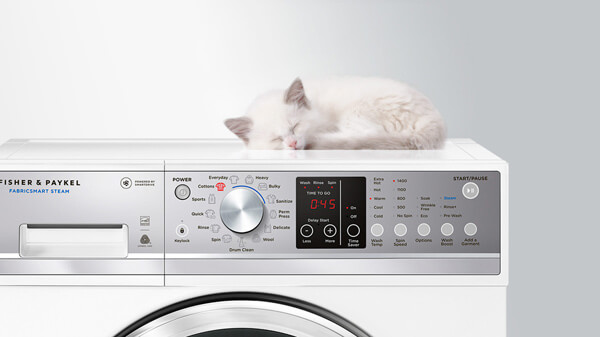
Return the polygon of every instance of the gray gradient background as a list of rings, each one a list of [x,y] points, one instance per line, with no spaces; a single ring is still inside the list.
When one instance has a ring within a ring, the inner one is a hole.
[[[285,86],[297,75],[308,77],[336,74],[377,75],[401,79],[423,90],[447,118],[450,137],[471,137],[511,162],[511,273],[508,314],[509,336],[583,336],[597,333],[599,220],[597,216],[598,164],[597,136],[600,56],[598,41],[600,7],[592,1],[412,1],[101,1],[0,1],[0,140],[16,137],[217,137],[230,136],[220,122],[227,116],[240,114],[256,94],[268,88]]]

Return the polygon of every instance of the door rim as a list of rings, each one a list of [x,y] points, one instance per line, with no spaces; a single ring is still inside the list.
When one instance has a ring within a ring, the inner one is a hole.
[[[189,316],[191,309],[195,307],[201,310],[209,305],[227,302],[237,302],[238,304],[242,302],[255,302],[260,309],[261,304],[273,304],[298,310],[317,317],[321,322],[329,322],[330,326],[341,328],[349,333],[348,336],[357,337],[370,337],[370,335],[356,325],[341,316],[321,307],[308,302],[285,296],[266,293],[252,292],[230,292],[226,293],[220,293],[196,297],[175,303],[155,311],[143,317],[130,325],[114,336],[117,337],[134,337],[145,331],[155,323],[165,319],[165,317],[174,317],[176,320],[182,317]],[[297,317],[307,319],[299,315],[291,314]],[[315,324],[324,325],[315,321]],[[287,310],[285,314],[290,314]]]

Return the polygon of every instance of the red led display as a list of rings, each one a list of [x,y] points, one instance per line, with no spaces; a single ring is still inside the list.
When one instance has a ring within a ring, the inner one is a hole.
[[[335,210],[336,208],[336,199],[311,199],[310,205],[310,209],[316,210],[317,209],[326,209]]]

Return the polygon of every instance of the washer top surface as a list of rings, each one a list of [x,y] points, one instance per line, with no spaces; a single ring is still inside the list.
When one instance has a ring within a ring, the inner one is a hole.
[[[447,141],[444,148],[439,150],[360,150],[356,151],[338,150],[285,151],[279,150],[247,150],[242,142],[236,139],[174,140],[128,140],[124,139],[104,140],[97,139],[81,140],[13,139],[0,146],[0,159],[11,160],[212,160],[285,160],[308,161],[370,161],[385,162],[408,161],[470,161],[487,160],[500,161],[498,157],[470,139],[451,139]]]

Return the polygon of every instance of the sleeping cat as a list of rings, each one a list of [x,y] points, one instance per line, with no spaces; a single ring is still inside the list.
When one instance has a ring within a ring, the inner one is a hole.
[[[344,77],[303,82],[297,78],[287,90],[269,92],[258,97],[251,106],[244,117],[226,119],[225,125],[252,149],[290,149],[294,150],[311,149],[436,149],[443,146],[446,134],[445,124],[440,114],[429,100],[421,93],[407,85],[393,80],[378,78]]]

